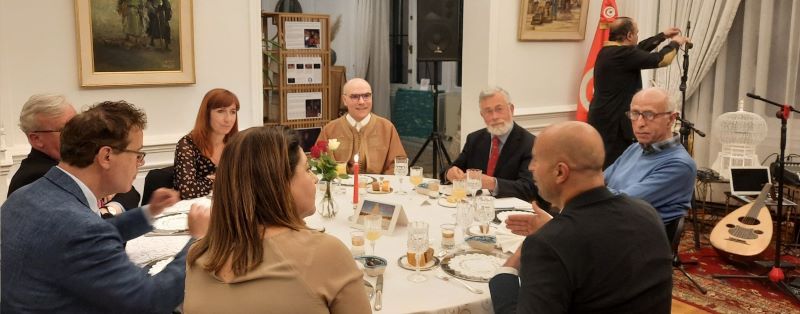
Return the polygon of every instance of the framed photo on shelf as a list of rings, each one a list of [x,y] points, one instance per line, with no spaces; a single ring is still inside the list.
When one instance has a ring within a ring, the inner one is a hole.
[[[587,0],[545,1],[541,0],[520,0],[520,7],[518,27],[518,41],[579,41],[584,39],[585,35],[585,28],[589,3]]]
[[[79,65],[81,86],[163,85],[168,84],[195,84],[192,0],[162,0],[158,1],[142,0],[75,0],[77,34],[80,60]]]

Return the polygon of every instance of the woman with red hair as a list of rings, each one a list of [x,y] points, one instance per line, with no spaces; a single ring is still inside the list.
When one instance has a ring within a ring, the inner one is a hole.
[[[225,144],[231,136],[238,132],[238,121],[237,114],[240,108],[240,104],[236,95],[225,89],[217,88],[209,91],[204,97],[197,115],[195,125],[191,132],[179,140],[176,147],[174,163],[175,169],[174,183],[175,189],[179,191],[182,199],[189,199],[208,195],[211,191],[215,173]]]

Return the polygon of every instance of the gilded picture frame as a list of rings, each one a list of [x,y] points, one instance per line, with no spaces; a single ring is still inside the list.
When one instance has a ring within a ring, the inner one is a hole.
[[[80,84],[84,87],[101,86],[192,84],[196,82],[195,74],[193,28],[193,0],[75,0],[76,23],[78,46]]]
[[[520,0],[520,7],[518,27],[518,41],[579,41],[585,39],[585,32],[586,22],[589,4],[589,0]]]

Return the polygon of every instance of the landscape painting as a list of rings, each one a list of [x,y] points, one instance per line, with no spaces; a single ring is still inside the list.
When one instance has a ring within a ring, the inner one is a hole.
[[[518,40],[523,41],[556,41],[583,40],[585,35],[585,28],[588,9],[589,4],[588,0],[521,0],[519,17],[518,36]]]

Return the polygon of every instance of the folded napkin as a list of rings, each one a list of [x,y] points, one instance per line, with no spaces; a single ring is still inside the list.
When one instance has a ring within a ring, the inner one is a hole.
[[[503,252],[513,253],[521,246],[523,241],[524,241],[525,237],[518,235],[514,234],[502,224],[502,226],[498,228],[496,236],[497,242]]]

